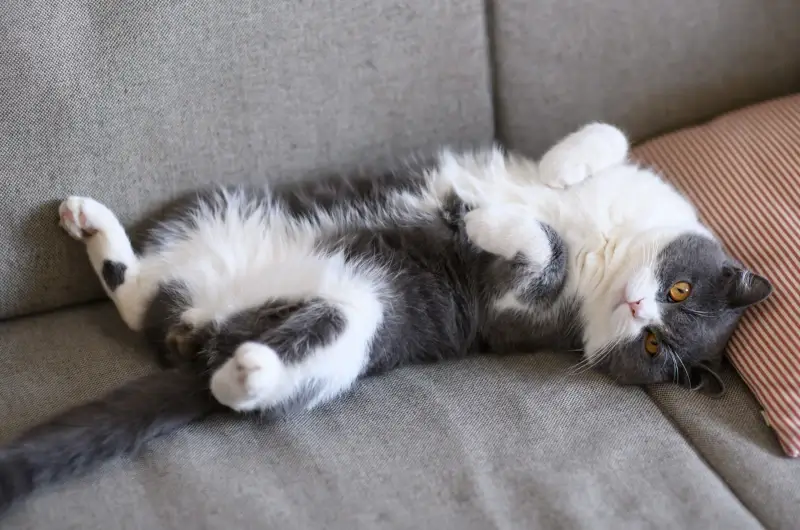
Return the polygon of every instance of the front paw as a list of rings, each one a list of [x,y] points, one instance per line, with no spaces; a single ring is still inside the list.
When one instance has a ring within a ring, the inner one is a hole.
[[[539,179],[545,185],[553,188],[562,189],[578,184],[593,174],[623,163],[627,157],[629,145],[625,135],[616,127],[601,123],[592,123],[564,138],[543,156],[539,164]]]
[[[547,263],[550,259],[552,251],[549,239],[539,222],[518,209],[505,206],[503,207],[480,207],[466,214],[464,218],[465,228],[467,236],[473,244],[485,251],[502,257],[509,260],[521,253],[530,260],[541,264]]]

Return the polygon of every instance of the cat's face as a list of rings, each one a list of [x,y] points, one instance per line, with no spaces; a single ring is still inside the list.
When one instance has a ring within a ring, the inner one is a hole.
[[[689,382],[694,378],[693,370],[704,364],[715,364],[721,360],[724,348],[745,307],[766,299],[773,290],[769,281],[742,268],[727,255],[718,243],[709,238],[693,234],[685,234],[669,240],[652,252],[633,252],[625,266],[619,269],[620,278],[610,284],[609,291],[592,305],[584,335],[586,356],[622,384],[647,384],[661,382]]]

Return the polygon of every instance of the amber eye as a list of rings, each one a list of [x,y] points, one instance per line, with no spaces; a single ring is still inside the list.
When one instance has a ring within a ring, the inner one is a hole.
[[[654,356],[658,354],[660,348],[660,344],[657,336],[653,332],[648,332],[645,337],[645,341],[644,344],[645,350],[649,355]]]
[[[677,282],[670,287],[669,292],[669,299],[674,302],[681,302],[687,299],[691,292],[691,286],[688,282],[680,281],[682,282]]]

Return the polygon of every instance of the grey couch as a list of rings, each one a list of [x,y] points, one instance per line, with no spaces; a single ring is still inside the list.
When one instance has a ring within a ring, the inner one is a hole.
[[[128,332],[102,293],[82,250],[56,226],[56,203],[67,194],[89,194],[108,204],[129,224],[185,191],[212,182],[251,182],[270,176],[286,178],[385,164],[388,159],[443,144],[469,145],[497,138],[532,156],[584,121],[599,119],[621,124],[637,141],[747,104],[800,90],[800,4],[795,0],[593,0],[294,0],[181,2],[164,0],[96,1],[6,0],[0,4],[0,426],[0,442],[63,408],[99,395],[122,382],[157,368],[140,338]],[[743,383],[729,368],[724,376],[731,391],[719,401],[669,387],[623,388],[594,373],[568,374],[575,357],[541,353],[403,369],[362,383],[352,395],[304,417],[269,425],[222,417],[160,439],[136,458],[112,462],[86,477],[44,490],[0,520],[0,529],[55,529],[442,528],[800,528],[800,462],[785,459]]]

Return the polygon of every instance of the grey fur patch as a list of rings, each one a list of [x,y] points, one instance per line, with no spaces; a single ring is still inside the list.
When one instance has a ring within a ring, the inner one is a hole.
[[[325,248],[343,250],[348,262],[357,268],[385,270],[385,289],[383,293],[384,318],[371,343],[367,374],[376,374],[403,364],[432,362],[436,360],[461,358],[479,350],[479,323],[482,309],[480,283],[482,259],[445,215],[420,225],[395,226],[377,230],[359,230],[326,242]]]
[[[311,353],[333,343],[343,332],[347,323],[343,313],[335,306],[319,298],[314,298],[307,300],[273,299],[256,308],[239,312],[228,319],[212,332],[213,336],[207,343],[207,350],[214,350],[214,354],[226,358],[230,357],[238,346],[247,341],[259,342],[271,347],[286,365],[298,363]]]
[[[125,282],[125,278],[127,267],[124,263],[108,260],[104,260],[101,273],[104,282],[110,291],[113,292],[121,285]]]
[[[582,348],[583,325],[580,318],[578,300],[562,298],[558,301],[555,309],[545,306],[532,306],[530,311],[506,310],[493,314],[486,324],[483,332],[485,348],[492,353],[507,354],[507,353],[548,351],[577,352]]]
[[[199,338],[194,337],[194,329],[183,327],[180,321],[180,316],[191,304],[186,287],[180,282],[171,282],[159,286],[157,293],[149,305],[143,319],[143,332],[149,344],[156,353],[157,359],[163,367],[186,366],[192,366],[196,369],[206,370],[206,360],[200,358],[202,346]],[[188,345],[191,341],[195,345],[193,353],[188,351]]]

